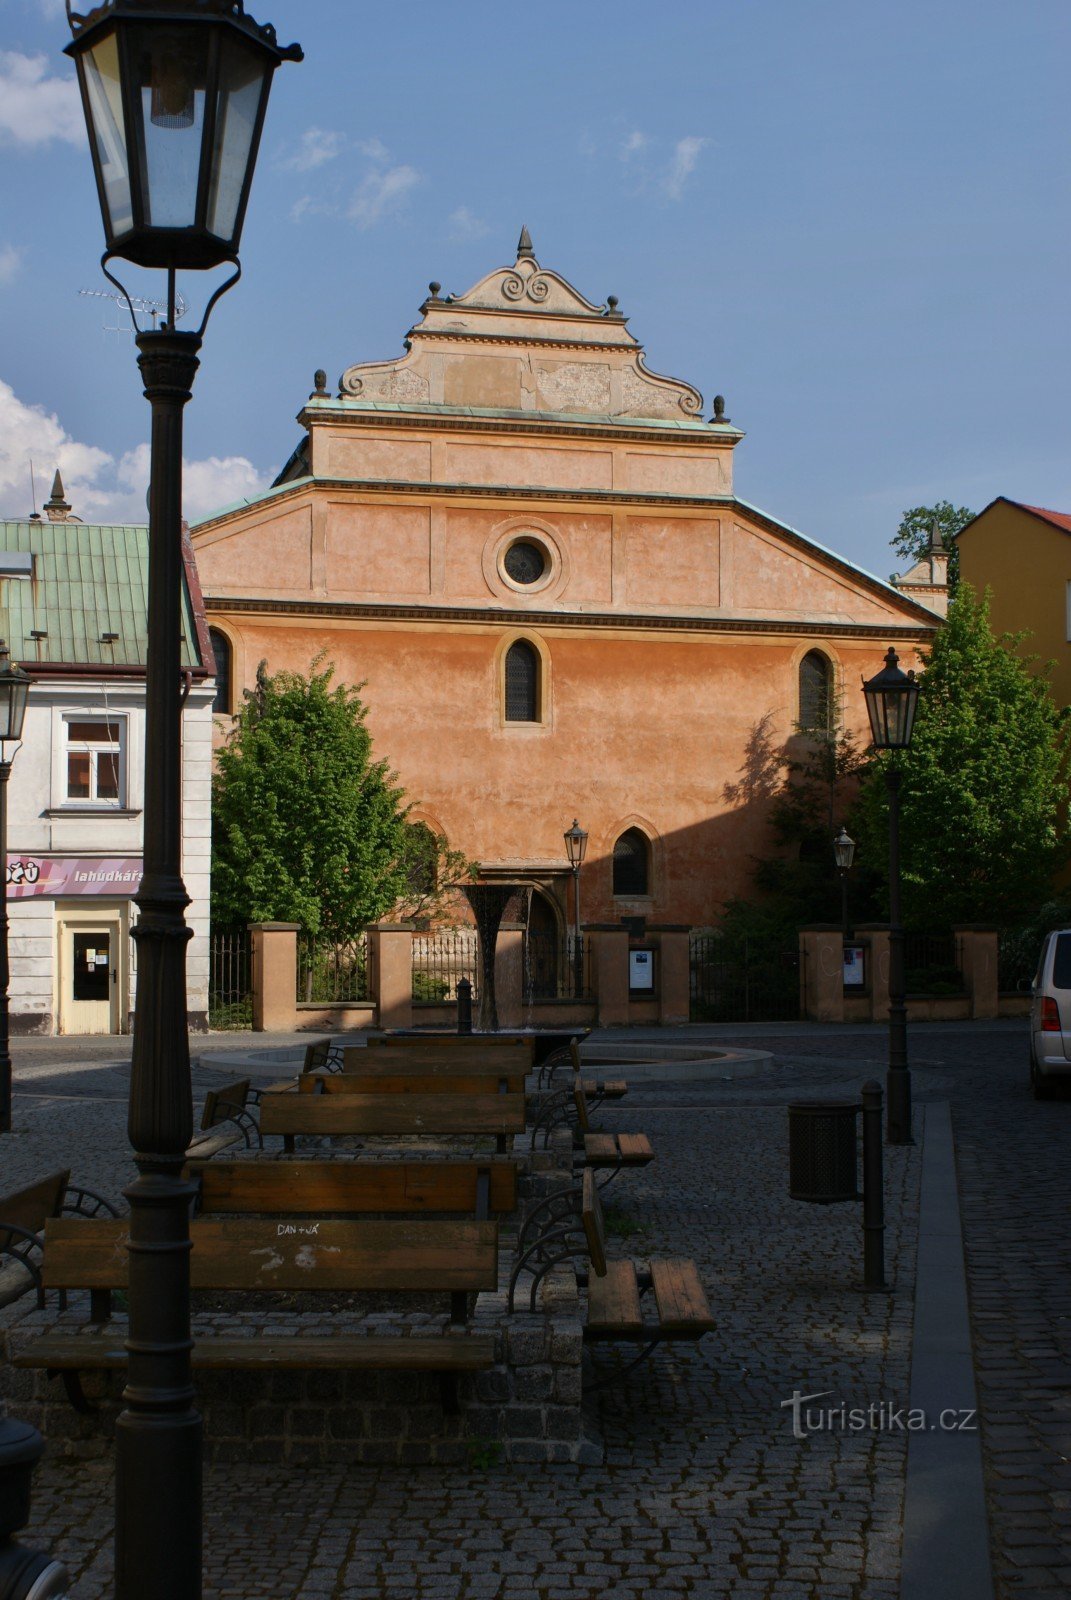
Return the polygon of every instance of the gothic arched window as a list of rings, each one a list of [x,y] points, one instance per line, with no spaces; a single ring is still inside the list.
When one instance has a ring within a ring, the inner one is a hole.
[[[831,661],[819,651],[811,650],[802,658],[799,668],[799,724],[802,729],[826,732],[831,729],[833,721],[833,670]]]
[[[232,648],[227,636],[218,629],[209,629],[209,635],[216,665],[216,688],[212,708],[214,714],[230,715],[232,711],[231,689],[232,671]]]
[[[613,895],[620,897],[646,896],[649,891],[649,849],[647,837],[639,829],[631,828],[621,835],[614,845],[613,858]]]
[[[524,639],[513,642],[506,654],[504,667],[505,689],[505,720],[513,722],[538,722],[540,718],[540,660],[538,650]]]

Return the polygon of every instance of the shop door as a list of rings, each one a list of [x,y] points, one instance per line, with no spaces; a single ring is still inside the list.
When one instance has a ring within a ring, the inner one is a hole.
[[[120,922],[116,921],[87,924],[63,924],[61,931],[61,999],[60,1032],[67,1034],[93,1034],[119,1032],[119,990]]]

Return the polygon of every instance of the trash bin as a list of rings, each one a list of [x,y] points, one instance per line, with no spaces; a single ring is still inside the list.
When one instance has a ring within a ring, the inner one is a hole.
[[[859,1106],[853,1103],[812,1101],[789,1104],[790,1195],[793,1199],[823,1204],[859,1200],[858,1185],[856,1123]]]

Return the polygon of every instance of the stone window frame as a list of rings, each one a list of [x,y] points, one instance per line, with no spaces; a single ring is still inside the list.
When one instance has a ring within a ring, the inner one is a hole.
[[[495,667],[497,718],[499,728],[508,733],[522,736],[549,732],[552,724],[551,709],[551,673],[550,652],[544,639],[532,630],[516,629],[508,632],[500,639],[496,650]],[[533,721],[509,720],[506,715],[506,659],[513,646],[519,642],[527,644],[534,650],[537,660],[537,718]]]
[[[796,710],[795,724],[800,733],[826,736],[833,732],[837,725],[837,710],[840,679],[840,664],[835,655],[824,643],[806,641],[794,654],[793,668],[795,683],[794,701]],[[804,663],[811,657],[821,660],[828,671],[828,719],[824,724],[805,720],[804,711],[803,677]]]
[[[483,576],[490,592],[499,598],[513,602],[528,599],[544,603],[558,597],[567,586],[571,571],[567,548],[554,526],[541,517],[529,515],[513,515],[494,526],[485,544],[482,556]],[[547,559],[546,570],[541,578],[530,584],[520,583],[509,576],[504,567],[505,554],[516,543],[530,543],[542,549]]]
[[[220,716],[231,717],[235,714],[234,705],[236,648],[234,640],[226,629],[215,622],[210,622],[209,627],[209,636],[217,667],[220,661],[216,648],[217,639],[223,642],[226,653],[226,667],[223,687],[226,692],[227,703],[225,707],[219,704],[221,688],[217,671],[216,686],[211,711],[213,717]]]

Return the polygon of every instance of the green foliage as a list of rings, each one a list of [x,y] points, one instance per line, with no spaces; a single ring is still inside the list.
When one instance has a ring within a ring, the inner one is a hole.
[[[904,923],[933,930],[963,922],[1014,923],[1045,899],[1052,876],[1066,854],[1065,720],[1052,699],[1047,682],[1015,650],[1024,635],[992,635],[987,597],[979,602],[969,585],[962,585],[925,661],[913,742],[909,753],[875,754],[851,822],[864,856],[881,861],[887,851],[888,825],[885,771],[893,761],[901,770],[901,849]]]
[[[450,986],[448,980],[424,971],[414,970],[412,982],[412,998],[414,1002],[435,1003],[444,1002],[447,998]]]
[[[396,911],[398,915],[424,925],[443,920],[448,914],[447,900],[456,886],[466,879],[474,881],[478,873],[478,865],[468,860],[462,852],[451,848],[445,834],[435,833],[422,821],[407,825],[405,850],[403,862],[404,886]]]
[[[487,1471],[498,1465],[502,1458],[503,1446],[500,1440],[479,1437],[467,1440],[466,1445],[470,1468],[480,1471]]]
[[[891,544],[895,552],[907,562],[918,562],[929,552],[932,525],[937,522],[949,559],[948,575],[950,589],[954,594],[959,582],[959,550],[954,537],[976,514],[967,507],[954,507],[949,501],[943,500],[930,507],[920,506],[905,511]]]
[[[1024,991],[1031,986],[1036,970],[1043,941],[1047,934],[1055,930],[1071,927],[1071,903],[1065,900],[1050,899],[1023,921],[1000,929],[999,949],[1000,989],[1011,991]]]
[[[390,911],[406,888],[407,828],[401,793],[384,761],[374,762],[358,687],[332,684],[334,668],[316,659],[307,678],[289,671],[270,676],[261,662],[255,690],[246,700],[219,755],[213,786],[212,917],[223,928],[261,920],[292,921],[331,940],[341,940]]]

